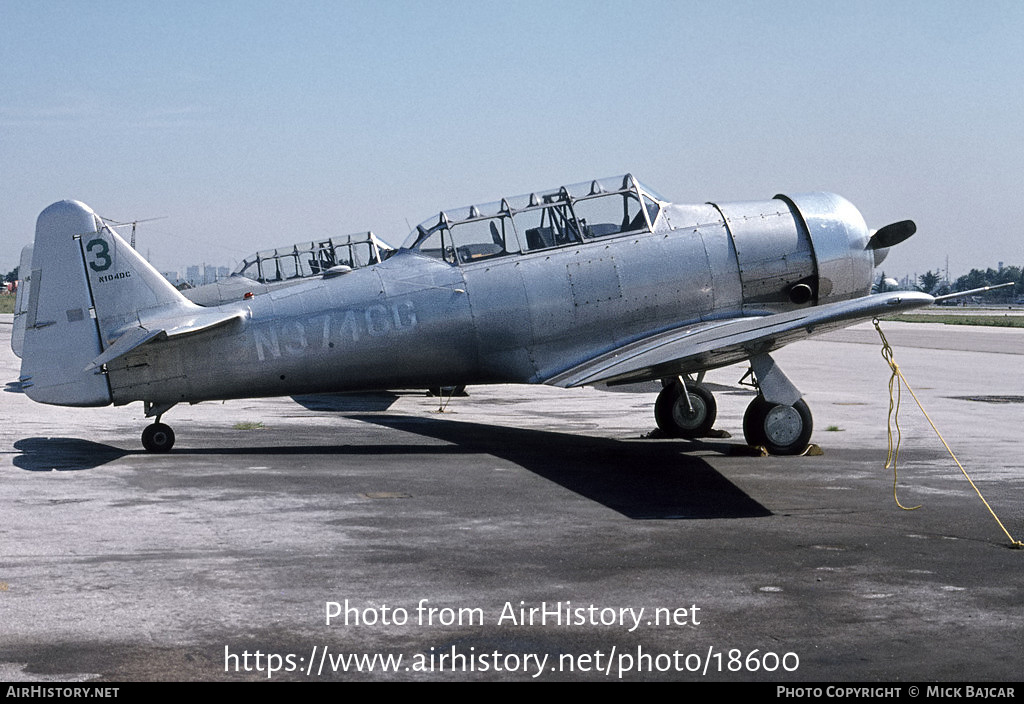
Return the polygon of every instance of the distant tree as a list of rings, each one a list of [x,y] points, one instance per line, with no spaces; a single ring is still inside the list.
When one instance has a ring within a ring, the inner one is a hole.
[[[977,269],[972,269],[969,273],[959,277],[954,284],[955,291],[964,291],[983,287],[989,284],[986,277],[985,272]]]
[[[998,273],[996,283],[1007,283],[1014,282],[1016,291],[1016,286],[1020,283],[1022,276],[1022,268],[1017,266],[1005,266]]]
[[[958,278],[953,286],[953,291],[965,291],[1005,283],[1014,283],[1014,286],[984,294],[986,299],[992,301],[1009,301],[1020,295],[1024,294],[1024,273],[1020,267],[1014,266],[1007,266],[999,270],[989,268],[984,271],[977,269],[972,269],[969,273]]]
[[[924,274],[920,275],[918,281],[918,289],[926,293],[933,293],[938,287],[942,280],[941,274],[929,270]]]
[[[1006,266],[994,274],[994,284],[1014,283],[1015,284],[991,293],[987,295],[994,300],[1007,302],[1011,301],[1024,292],[1024,288],[1020,286],[1022,275],[1021,267],[1013,266]]]
[[[12,282],[18,280],[18,271],[19,267],[16,266],[13,270],[9,272],[0,280],[5,281]]]

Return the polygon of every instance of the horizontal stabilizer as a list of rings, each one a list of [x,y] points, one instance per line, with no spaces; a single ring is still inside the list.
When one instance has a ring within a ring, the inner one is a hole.
[[[143,326],[132,328],[120,336],[106,350],[87,365],[84,371],[89,371],[120,357],[155,339],[164,340],[169,338],[202,332],[244,318],[243,311],[223,311],[216,309],[209,310],[177,320],[168,320],[148,322]]]
[[[83,370],[87,372],[103,365],[133,350],[161,334],[162,330],[149,331],[144,328],[138,327],[127,332],[120,337],[102,353],[89,363]]]

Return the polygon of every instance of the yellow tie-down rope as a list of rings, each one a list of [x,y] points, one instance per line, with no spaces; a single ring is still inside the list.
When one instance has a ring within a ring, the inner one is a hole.
[[[877,317],[872,321],[881,339],[882,345],[881,354],[892,370],[889,385],[890,397],[888,431],[888,452],[885,467],[892,467],[894,474],[893,491],[895,501],[900,508],[906,510],[915,510],[921,506],[907,508],[901,504],[896,494],[897,473],[896,468],[901,437],[901,433],[898,423],[898,416],[902,386],[905,385],[934,431],[962,473],[1011,543],[1014,548],[1024,548],[1024,543],[1014,539],[983,496],[953,452],[924,408],[893,358],[893,351],[880,327]],[[896,430],[895,444],[893,438],[893,426]]]

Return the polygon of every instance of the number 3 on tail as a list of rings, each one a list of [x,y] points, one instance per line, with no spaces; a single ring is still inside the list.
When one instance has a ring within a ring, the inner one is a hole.
[[[93,256],[93,261],[89,261],[89,266],[93,271],[100,272],[104,271],[110,268],[112,260],[109,254],[109,247],[106,241],[102,239],[96,239],[89,241],[86,245],[86,250]]]

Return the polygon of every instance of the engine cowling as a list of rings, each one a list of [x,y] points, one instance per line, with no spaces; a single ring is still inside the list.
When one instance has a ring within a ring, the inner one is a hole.
[[[817,272],[817,300],[818,304],[856,298],[870,293],[875,256],[867,247],[870,235],[864,218],[854,205],[844,198],[833,193],[817,192],[790,196],[780,195],[775,197],[788,203],[798,217],[811,240]]]
[[[722,203],[715,206],[723,218],[735,250],[744,308],[782,310],[809,304],[818,304],[854,298],[868,294],[871,285],[874,253],[866,249],[869,234],[863,217],[849,201],[835,194],[818,192],[790,196],[778,195],[771,201]]]

